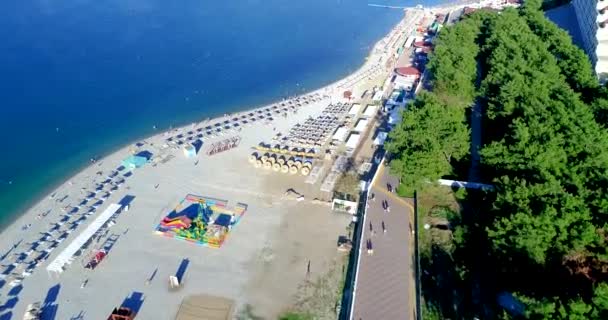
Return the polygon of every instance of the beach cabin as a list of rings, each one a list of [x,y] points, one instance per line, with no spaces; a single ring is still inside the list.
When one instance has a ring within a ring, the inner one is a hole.
[[[332,141],[344,142],[348,134],[348,128],[342,126],[337,129],[332,137]]]
[[[359,104],[353,104],[348,113],[348,115],[353,117],[357,116],[361,108],[361,105]]]
[[[363,113],[364,116],[369,118],[374,117],[377,113],[378,109],[379,109],[377,105],[368,105],[365,109]]]
[[[145,157],[133,155],[127,158],[122,161],[122,165],[128,169],[132,170],[133,169],[142,167],[143,165],[147,163],[148,159]]]
[[[186,157],[189,158],[195,157],[197,153],[196,150],[196,149],[192,144],[188,144],[183,147],[183,152]]]
[[[354,128],[354,131],[359,132],[364,132],[367,127],[369,123],[369,120],[367,119],[359,119],[356,124]]]
[[[346,149],[350,151],[352,151],[357,148],[360,138],[360,134],[358,133],[351,133],[346,143]]]

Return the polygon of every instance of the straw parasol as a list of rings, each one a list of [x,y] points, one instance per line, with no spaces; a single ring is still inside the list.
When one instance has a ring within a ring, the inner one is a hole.
[[[298,168],[296,166],[292,166],[290,167],[289,168],[289,173],[293,175],[298,173]]]
[[[289,165],[288,167],[285,163],[284,165],[282,165],[281,169],[281,173],[288,173],[289,171]]]
[[[310,171],[311,170],[307,167],[305,166],[303,167],[302,167],[300,171],[303,176],[305,176],[309,175]]]
[[[267,170],[270,170],[272,166],[272,163],[268,161],[265,161],[263,164],[263,168]]]
[[[281,168],[281,164],[277,163],[274,163],[272,167],[273,171],[277,171],[278,172]]]

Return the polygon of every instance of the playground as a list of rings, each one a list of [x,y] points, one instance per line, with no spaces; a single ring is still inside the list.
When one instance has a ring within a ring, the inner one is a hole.
[[[177,204],[177,206],[160,221],[156,228],[156,233],[163,236],[178,239],[213,248],[220,248],[233,228],[237,225],[247,209],[247,205],[242,203],[238,203],[232,208],[228,207],[228,201],[189,194]]]

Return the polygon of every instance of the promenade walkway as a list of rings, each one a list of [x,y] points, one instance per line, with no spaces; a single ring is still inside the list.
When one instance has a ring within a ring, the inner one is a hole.
[[[413,209],[410,203],[393,193],[388,191],[387,184],[394,188],[398,187],[398,179],[390,175],[384,165],[380,165],[368,193],[370,197],[374,194],[373,200],[368,200],[368,206],[363,223],[363,232],[358,255],[359,259],[356,276],[353,300],[353,308],[350,318],[354,320],[391,319],[415,319],[414,308],[415,299],[412,247],[413,241],[411,220]],[[387,202],[390,208],[390,213],[383,209],[383,201]]]

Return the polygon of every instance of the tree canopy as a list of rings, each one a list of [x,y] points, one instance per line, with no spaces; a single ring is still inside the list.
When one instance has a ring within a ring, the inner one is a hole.
[[[483,109],[483,145],[481,151],[482,178],[496,187],[494,194],[476,198],[474,205],[481,215],[467,229],[478,230],[476,241],[463,241],[459,246],[475,245],[486,248],[485,256],[480,257],[488,267],[481,278],[493,280],[484,284],[487,292],[512,292],[525,306],[525,317],[531,319],[608,319],[608,252],[606,248],[608,213],[608,92],[599,83],[585,54],[573,44],[567,33],[546,19],[540,9],[542,1],[530,0],[520,9],[507,9],[499,13],[477,12],[453,26],[444,28],[438,37],[429,65],[432,76],[432,92],[419,95],[403,115],[403,121],[391,134],[387,148],[393,155],[392,166],[406,184],[419,188],[425,183],[459,170],[453,161],[467,157],[470,134],[465,115],[468,107],[477,102]]]

